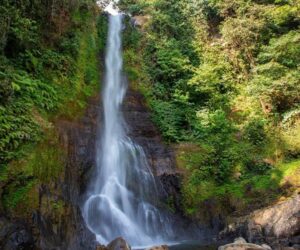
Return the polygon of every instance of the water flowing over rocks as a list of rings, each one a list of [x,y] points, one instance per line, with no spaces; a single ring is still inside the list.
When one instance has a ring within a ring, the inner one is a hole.
[[[0,249],[7,250],[21,249],[90,250],[130,250],[128,243],[122,238],[115,239],[107,246],[97,246],[95,235],[88,229],[82,216],[80,208],[84,200],[84,196],[96,165],[95,158],[96,139],[97,129],[102,126],[103,120],[100,95],[91,98],[82,118],[76,121],[72,121],[65,119],[58,119],[54,125],[58,132],[61,144],[67,153],[67,161],[59,179],[46,184],[38,185],[38,207],[29,218],[17,218],[11,215],[5,215],[4,209],[0,207]],[[195,231],[195,237],[213,238],[215,232],[209,228],[219,228],[224,218],[220,219],[211,214],[211,226],[203,228],[190,220],[183,218],[181,191],[181,175],[176,169],[175,157],[172,147],[165,145],[157,128],[151,120],[151,114],[146,105],[142,94],[130,88],[126,95],[122,109],[128,128],[127,135],[144,149],[146,157],[158,186],[159,199],[163,201],[172,200],[173,208],[177,215],[174,227],[194,229],[202,229],[200,236],[199,231]],[[246,243],[242,239],[219,250],[240,249],[268,249],[267,243],[274,249],[280,249],[289,250],[300,249],[300,194],[284,202],[254,212],[247,216],[232,220],[220,234],[220,240],[227,240],[242,236],[252,243]],[[167,250],[168,246],[162,245],[149,248],[148,250]],[[207,207],[210,213],[214,205],[212,201]]]
[[[162,245],[160,246],[155,246],[145,249],[148,250],[169,250],[169,247],[166,245]]]
[[[123,112],[127,123],[128,123],[129,127],[128,135],[135,141],[142,146],[146,153],[147,158],[150,165],[153,171],[156,176],[161,176],[165,174],[175,174],[175,162],[174,153],[171,148],[166,146],[163,142],[160,134],[158,129],[151,120],[151,114],[147,108],[143,98],[142,94],[134,90],[130,89],[127,93],[123,108]]]
[[[122,14],[110,12],[107,44],[105,60],[105,76],[102,94],[103,100],[103,128],[97,130],[96,153],[95,151],[96,163],[96,167],[94,170],[94,176],[90,179],[82,212],[85,221],[88,227],[96,236],[98,241],[107,243],[116,237],[121,236],[127,239],[129,243],[136,247],[145,245],[156,244],[169,241],[174,239],[176,235],[171,224],[172,219],[162,208],[158,206],[159,202],[155,179],[147,160],[147,157],[143,148],[128,134],[126,121],[124,121],[121,107],[127,90],[127,84],[123,75],[122,33],[124,16]],[[162,164],[156,163],[157,167]]]
[[[161,199],[164,199],[168,197],[173,197],[177,207],[180,211],[180,175],[176,170],[176,166],[174,152],[171,147],[165,146],[158,129],[151,120],[151,113],[147,108],[142,94],[130,88],[127,93],[123,108],[123,111],[126,121],[130,127],[128,133],[130,137],[140,145],[141,145],[144,150],[149,164],[155,177],[157,178],[159,187],[159,194]]]

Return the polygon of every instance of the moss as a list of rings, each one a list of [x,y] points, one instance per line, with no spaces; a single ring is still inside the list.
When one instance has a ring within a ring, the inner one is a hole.
[[[63,177],[65,164],[66,164],[66,153],[58,141],[57,135],[56,137],[50,139],[48,138],[39,145],[28,158],[27,167],[32,170],[32,174],[42,183],[47,183],[54,180],[58,179],[59,177]]]
[[[173,196],[170,196],[170,198],[169,196],[165,202],[166,205],[168,210],[173,213],[177,212],[176,211],[175,205],[175,201]]]
[[[0,181],[3,182],[7,181],[8,177],[8,167],[9,166],[5,165],[1,167],[0,170]]]
[[[63,214],[64,209],[65,205],[65,203],[61,200],[54,201],[52,200],[50,204],[51,204],[51,206],[55,212],[59,214]]]
[[[99,57],[100,49],[104,49],[102,45],[104,42],[105,36],[99,37],[98,29],[97,28],[96,23],[92,23],[89,28],[84,32],[79,35],[80,45],[79,52],[76,64],[76,72],[74,76],[70,79],[57,79],[58,82],[65,81],[63,85],[66,89],[64,91],[64,101],[61,105],[60,110],[54,114],[55,119],[59,119],[63,118],[72,120],[77,119],[81,117],[86,106],[88,98],[99,90],[100,84],[100,77]]]
[[[3,204],[6,209],[11,209],[16,208],[17,205],[21,202],[28,200],[28,195],[30,191],[35,184],[34,180],[19,179],[19,180],[9,185],[5,192],[3,196]]]

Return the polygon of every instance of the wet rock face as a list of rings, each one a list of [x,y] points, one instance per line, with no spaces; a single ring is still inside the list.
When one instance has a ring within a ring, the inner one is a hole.
[[[275,249],[279,249],[282,247],[292,247],[300,244],[300,195],[298,194],[293,197],[283,202],[270,207],[255,211],[248,216],[236,219],[235,221],[227,226],[224,231],[220,233],[221,238],[229,236],[234,237],[242,235],[250,242],[260,244],[267,243]]]
[[[70,250],[95,250],[96,244],[95,237],[86,227],[82,217],[80,208],[82,196],[86,190],[91,173],[94,165],[95,157],[95,146],[97,126],[102,123],[97,121],[99,117],[97,113],[101,113],[99,96],[91,99],[83,117],[77,121],[72,121],[61,118],[55,122],[55,127],[59,136],[61,144],[66,154],[66,160],[65,167],[61,173],[60,177],[47,183],[40,184],[36,191],[38,194],[38,204],[36,210],[32,212],[31,218],[24,218],[24,223],[20,223],[20,218],[16,218],[11,216],[9,220],[4,217],[0,217],[0,249],[11,250],[17,249]]]
[[[219,247],[218,250],[270,250],[269,246],[266,245],[262,246],[250,243],[247,243],[246,240],[241,237],[238,237],[240,238],[235,239],[234,243],[229,244],[222,246]]]
[[[168,197],[173,197],[179,208],[179,203],[180,175],[176,173],[176,166],[174,153],[171,147],[165,146],[158,129],[151,120],[151,114],[145,105],[143,96],[139,92],[129,89],[127,93],[123,107],[123,111],[126,122],[128,125],[128,135],[138,144],[143,147],[147,158],[153,173],[157,180],[160,198],[164,199]]]
[[[75,250],[95,250],[96,242],[95,237],[87,228],[82,217],[80,208],[82,196],[86,190],[88,181],[93,169],[95,158],[95,147],[97,126],[101,125],[101,115],[100,95],[90,99],[90,100],[82,118],[78,120],[69,120],[62,118],[57,119],[54,125],[60,139],[60,143],[66,154],[65,166],[61,173],[59,178],[36,186],[35,190],[38,201],[31,214],[22,215],[11,213],[5,214],[4,208],[0,207],[0,249],[8,250],[21,249],[66,250],[70,249]]]
[[[171,174],[175,173],[175,160],[173,151],[168,146],[164,145],[158,129],[151,120],[151,114],[145,105],[143,95],[133,90],[128,90],[124,104],[123,109],[125,119],[129,127],[128,135],[138,144],[143,147],[144,150],[148,159],[148,161],[153,171],[156,176],[160,176],[164,174]]]
[[[0,249],[5,250],[11,250],[26,249],[31,250],[29,249],[34,249],[34,242],[31,231],[26,224],[20,223],[12,223],[4,217],[0,217]]]
[[[158,128],[154,124],[151,119],[151,113],[146,105],[142,94],[129,88],[126,95],[123,107],[124,118],[128,126],[127,134],[131,139],[142,147],[144,151],[151,169],[155,177],[158,191],[159,199],[164,204],[160,204],[169,211],[172,211],[174,216],[173,227],[178,229],[179,235],[182,235],[182,228],[185,233],[189,232],[187,235],[191,238],[199,240],[199,237],[205,238],[206,236],[212,240],[213,233],[207,226],[197,222],[194,222],[184,216],[182,205],[181,186],[182,174],[177,171],[176,168],[175,152],[171,146],[165,145]]]
[[[79,121],[58,120],[55,125],[59,134],[61,143],[64,148],[67,155],[67,160],[65,168],[60,178],[57,182],[41,186],[39,192],[39,198],[40,208],[36,215],[35,224],[39,234],[37,245],[44,249],[49,249],[64,250],[68,249],[77,250],[91,250],[96,248],[96,242],[95,237],[87,228],[82,217],[80,208],[82,201],[82,197],[87,187],[95,162],[95,147],[97,126],[101,124],[98,120],[100,112],[100,104],[99,96],[91,99],[83,117]]]

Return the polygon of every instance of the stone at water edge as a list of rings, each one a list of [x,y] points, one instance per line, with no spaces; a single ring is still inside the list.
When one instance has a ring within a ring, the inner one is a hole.
[[[108,250],[106,246],[104,245],[97,245],[96,248],[96,250]]]
[[[230,244],[229,244],[222,246],[219,247],[218,250],[269,250],[265,248],[264,248],[261,246],[254,244],[250,243],[246,243],[240,244],[232,243]]]
[[[272,250],[272,249],[269,245],[265,244],[260,245],[265,249],[268,250]]]
[[[159,246],[154,246],[147,249],[145,250],[169,250],[168,246],[166,245],[161,245]]]
[[[248,242],[244,239],[245,238],[240,237],[238,239],[237,237],[234,241],[234,244],[243,244]]]
[[[272,250],[269,246],[264,244],[262,246],[250,243],[247,243],[245,239],[241,237],[234,239],[234,243],[229,244],[222,246],[219,247],[218,250]]]
[[[131,250],[131,248],[129,244],[121,237],[119,237],[117,238],[110,243],[108,244],[107,249],[108,250]]]

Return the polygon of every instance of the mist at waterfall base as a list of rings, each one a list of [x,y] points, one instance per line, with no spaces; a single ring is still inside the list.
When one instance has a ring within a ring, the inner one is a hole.
[[[133,246],[148,246],[170,242],[175,239],[170,220],[170,218],[156,207],[158,195],[155,180],[147,162],[145,154],[142,148],[131,140],[126,133],[127,127],[121,111],[121,107],[126,91],[127,85],[122,74],[123,62],[122,64],[121,34],[123,25],[122,20],[123,16],[119,14],[109,15],[109,30],[107,43],[106,60],[105,58],[106,68],[103,94],[104,122],[103,130],[98,130],[96,150],[96,170],[90,186],[86,201],[83,207],[83,215],[88,228],[96,235],[97,239],[100,243],[105,244],[116,238],[121,236],[125,239]]]

